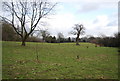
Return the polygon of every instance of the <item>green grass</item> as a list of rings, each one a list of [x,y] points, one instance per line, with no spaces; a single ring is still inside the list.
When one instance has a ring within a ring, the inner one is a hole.
[[[60,43],[62,44],[56,43],[32,43],[28,42],[26,47],[19,45],[22,43],[18,42],[2,42],[3,46],[3,51],[2,56],[3,62],[2,60],[3,73],[2,75],[3,79],[47,79],[118,79],[118,57],[117,50],[116,48],[104,47],[95,47],[95,45],[94,44],[86,43],[81,43],[81,45],[80,46],[76,46],[75,43]],[[39,61],[36,60],[37,54],[38,54]],[[76,56],[79,55],[79,59],[76,59]],[[89,46],[89,48],[85,47],[88,46]]]

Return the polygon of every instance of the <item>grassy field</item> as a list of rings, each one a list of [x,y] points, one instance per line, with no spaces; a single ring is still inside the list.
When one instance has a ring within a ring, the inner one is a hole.
[[[2,75],[3,79],[118,79],[118,57],[117,50],[116,48],[104,47],[95,47],[95,45],[94,44],[86,43],[81,43],[81,45],[80,46],[76,46],[75,43],[60,43],[62,44],[54,43],[27,43],[27,46],[24,47],[19,45],[22,43],[18,42],[2,42],[3,46],[2,51],[3,49],[2,58],[2,67],[3,73]],[[36,59],[38,54],[38,62]],[[75,58],[79,55],[79,59]],[[88,48],[86,47],[89,46]]]

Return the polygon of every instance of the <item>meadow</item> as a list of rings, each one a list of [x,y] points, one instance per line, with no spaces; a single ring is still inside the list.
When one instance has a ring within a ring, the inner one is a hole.
[[[20,46],[21,42],[7,42],[3,41],[2,44],[2,78],[5,79],[118,79],[118,55],[117,48],[107,47],[95,47],[95,45],[91,43],[79,43],[81,44],[80,46],[76,46],[75,43],[39,43],[27,42],[27,46]],[[87,47],[88,45],[88,49]]]

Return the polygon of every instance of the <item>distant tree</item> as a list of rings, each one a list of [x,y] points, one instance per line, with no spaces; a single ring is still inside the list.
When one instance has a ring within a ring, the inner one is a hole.
[[[51,43],[56,43],[57,41],[55,36],[47,36],[46,38],[46,42]]]
[[[26,45],[25,43],[27,38],[28,38],[30,34],[34,31],[41,19],[47,16],[53,9],[56,4],[53,4],[49,2],[46,0],[33,0],[29,2],[22,1],[18,0],[20,1],[8,2],[3,2],[3,10],[8,12],[5,13],[9,14],[10,17],[6,16],[0,16],[3,20],[9,22],[12,26],[17,34],[21,37],[22,44],[20,45],[24,46]],[[19,26],[19,29],[15,28],[18,26]],[[29,27],[29,31],[27,30]]]
[[[50,33],[46,30],[40,30],[40,33],[43,39],[43,41],[47,42],[46,41],[46,38],[50,36]]]
[[[2,22],[1,20],[2,24],[2,40],[5,41],[14,41],[18,39],[19,37],[16,33],[12,27],[12,25],[6,22]]]
[[[35,36],[31,36],[25,41],[30,42],[43,42],[43,40]]]
[[[94,40],[95,38],[96,37],[92,36],[87,39],[91,40]]]
[[[62,33],[58,33],[58,42],[64,42],[64,35]]]
[[[13,29],[10,24],[3,22],[2,25],[2,40],[7,41],[12,41],[13,40],[15,35],[15,31]]]
[[[119,47],[120,39],[119,40],[120,34],[120,33],[117,33],[113,36],[115,37],[111,36],[108,36],[110,37],[103,35],[102,35],[99,37],[95,38],[96,44],[97,44],[108,47]]]
[[[52,41],[52,36],[47,36],[49,37],[46,37],[45,41],[46,39],[46,42],[51,43]]]
[[[80,37],[79,39],[80,35],[82,35],[85,33],[85,29],[83,25],[81,24],[75,24],[73,28],[75,30],[71,32],[72,34],[77,35],[76,40],[76,45],[79,45],[79,41]]]
[[[88,38],[86,37],[82,37],[80,41],[83,42],[88,42]]]
[[[54,37],[56,36],[52,37],[52,42],[51,40],[52,43],[56,43],[56,37]]]
[[[94,36],[90,35],[89,38],[87,35],[88,42],[89,42],[93,43],[96,38]]]
[[[71,42],[71,38],[69,36],[68,41],[69,42]]]
[[[120,32],[114,34],[115,39],[114,43],[116,44],[114,45],[120,48]]]

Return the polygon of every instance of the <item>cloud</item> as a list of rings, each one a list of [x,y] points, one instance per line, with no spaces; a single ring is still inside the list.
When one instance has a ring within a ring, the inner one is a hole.
[[[70,29],[71,31],[73,25],[77,22],[74,15],[70,13],[65,13],[63,14],[59,14],[50,16],[50,18],[48,19],[43,19],[43,21],[45,21],[49,23],[49,26],[46,26],[49,30],[52,35],[57,35],[58,32],[61,32],[65,34],[66,37],[68,34],[69,31],[70,33]]]
[[[118,13],[114,13],[109,16],[109,21],[110,21],[107,26],[118,26]]]
[[[78,12],[81,13],[79,12],[86,13],[93,11],[98,11],[99,10],[110,9],[111,7],[111,9],[115,8],[114,9],[116,8],[117,10],[117,7],[118,3],[116,2],[111,3],[113,2],[103,2],[105,1],[101,2],[97,1],[99,2],[85,2],[80,5],[78,4],[77,3],[78,7]]]
[[[118,22],[116,21],[118,21],[117,16],[116,14],[113,14],[109,16],[105,15],[97,16],[97,17],[93,22],[93,24],[96,24],[100,26],[118,26]]]
[[[101,16],[97,16],[97,17],[93,22],[94,25],[95,23],[97,27],[97,25],[100,26],[106,26],[108,23],[109,22],[108,17],[107,15],[99,15]]]
[[[76,20],[76,16],[74,14],[68,13],[63,13],[65,14],[61,14],[50,16],[52,18],[50,19],[45,20],[47,19],[44,20],[49,23],[49,26],[46,26],[50,32],[52,36],[53,35],[55,35],[56,36],[58,32],[62,32],[65,36],[65,37],[72,36],[70,37],[75,37],[75,36],[68,34],[72,29],[72,28],[74,25],[74,24],[78,23],[82,23],[86,29],[86,34],[84,35],[91,35],[98,36],[102,33],[108,36],[112,35],[118,31],[117,22],[117,18],[114,16],[116,16],[115,14],[111,15],[105,15],[107,14],[101,15],[99,15],[94,19],[90,21],[85,20],[81,21],[80,20]],[[108,25],[111,23],[113,25]]]
[[[112,20],[114,21],[109,22],[107,26],[117,26],[118,24],[116,20]]]
[[[82,12],[88,12],[93,11],[99,9],[100,5],[96,3],[97,4],[93,3],[87,3],[85,4],[78,8],[81,8],[77,11]]]
[[[118,27],[116,22],[115,24],[116,21],[117,23],[116,19],[117,18],[112,18],[112,19],[111,21],[111,17],[106,15],[100,15],[96,17],[97,18],[93,20],[92,23],[87,22],[87,26],[90,26],[86,28],[86,34],[90,35],[88,34],[92,35],[97,36],[99,36],[101,33],[106,35],[109,36],[113,35],[114,33],[118,32]],[[113,25],[107,25],[111,23]],[[113,21],[114,19],[114,22]]]

